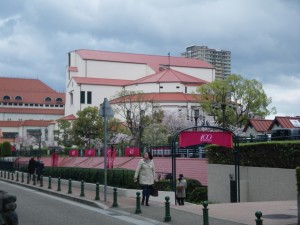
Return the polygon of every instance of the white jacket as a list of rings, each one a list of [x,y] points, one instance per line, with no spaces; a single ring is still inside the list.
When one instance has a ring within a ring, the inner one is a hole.
[[[147,163],[144,159],[141,159],[138,164],[135,173],[134,177],[136,180],[139,176],[139,183],[142,185],[152,185],[154,184],[155,168],[153,160],[149,160]]]

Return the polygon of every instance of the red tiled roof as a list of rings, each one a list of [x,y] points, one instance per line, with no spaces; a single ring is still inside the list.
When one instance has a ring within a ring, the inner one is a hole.
[[[243,130],[245,132],[249,126],[253,126],[254,129],[258,132],[267,132],[273,120],[257,119],[250,119]]]
[[[0,109],[0,113],[13,113],[30,114],[45,114],[60,115],[64,115],[64,109],[54,109],[50,108],[48,109],[30,108],[19,108],[5,107],[1,107]]]
[[[0,102],[11,102],[22,103],[51,104],[65,104],[65,93],[60,93],[55,91],[44,83],[37,79],[13,78],[8,78],[0,77]],[[45,102],[45,97],[50,97],[53,101]],[[9,96],[11,100],[3,100],[3,96]],[[20,96],[23,100],[15,100],[15,96]],[[56,99],[61,98],[63,102],[57,102]]]
[[[139,101],[158,102],[198,102],[197,95],[193,94],[175,93],[169,93],[163,92],[165,93],[143,93],[134,95],[126,96],[119,98],[114,99],[109,102],[112,104],[116,104],[124,102],[127,99],[134,102],[135,101]]]
[[[128,83],[132,81],[130,80],[113,79],[101,78],[95,78],[77,77],[73,77],[73,79],[77,82],[75,83],[82,84],[99,85],[119,86],[124,86],[128,84]]]
[[[68,71],[77,72],[78,72],[78,67],[68,67]]]
[[[276,116],[275,118],[269,127],[269,131],[270,129],[271,131],[275,124],[276,125],[280,126],[282,128],[300,128],[295,126],[291,123],[291,120],[295,120],[299,121],[300,124],[300,117],[284,117]]]
[[[72,114],[67,116],[66,116],[59,119],[57,120],[76,120],[76,117]]]
[[[103,61],[120,62],[135,63],[142,64],[146,64],[150,66],[154,71],[159,72],[160,66],[165,65],[176,66],[181,67],[204,68],[212,69],[213,67],[212,65],[204,61],[197,59],[193,58],[175,57],[152,55],[137,54],[127,53],[114,52],[90,50],[76,50],[76,53],[78,53],[82,59],[91,60]]]
[[[52,123],[52,120],[25,120],[23,121],[0,121],[0,127],[17,127],[26,126],[43,127],[47,127],[48,125],[48,124]]]
[[[173,82],[184,83],[193,84],[197,85],[206,84],[207,82],[203,80],[186,74],[172,69],[167,69],[156,73],[152,75],[146,76],[137,80],[131,82],[130,84],[152,83],[168,83]]]

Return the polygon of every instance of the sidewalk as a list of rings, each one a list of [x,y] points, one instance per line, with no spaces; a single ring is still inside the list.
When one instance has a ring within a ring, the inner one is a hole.
[[[0,177],[1,180],[37,190],[43,192],[88,205],[110,211],[117,215],[129,215],[132,217],[141,219],[154,224],[168,224],[181,225],[185,224],[192,225],[199,225],[203,224],[203,206],[194,204],[186,203],[184,206],[174,205],[172,201],[170,210],[171,222],[164,222],[165,214],[165,204],[154,197],[150,197],[149,207],[145,206],[141,206],[142,214],[135,214],[136,206],[136,197],[126,197],[118,195],[117,199],[118,207],[112,207],[113,203],[113,193],[107,193],[107,201],[104,202],[103,184],[100,187],[100,200],[95,200],[96,195],[95,186],[86,184],[84,191],[84,196],[80,197],[81,191],[80,182],[72,182],[72,194],[68,194],[69,187],[67,180],[61,180],[61,191],[57,191],[57,179],[53,178],[51,184],[51,189],[49,189],[48,178],[44,177],[43,187],[40,187],[40,183],[33,184],[32,180],[29,185],[26,178],[23,183],[19,174],[19,181],[16,181],[16,175],[13,180],[4,177]],[[212,204],[208,205],[209,213],[209,225],[255,225],[255,211],[261,211],[263,215],[263,225],[297,225],[297,201],[277,201],[275,202],[258,202],[236,203]]]

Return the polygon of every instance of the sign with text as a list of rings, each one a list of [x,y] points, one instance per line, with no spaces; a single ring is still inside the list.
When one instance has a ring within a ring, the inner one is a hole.
[[[231,132],[221,131],[214,132],[200,131],[184,131],[180,133],[179,138],[179,145],[180,147],[184,147],[202,144],[213,144],[230,148],[234,147],[233,146],[232,134]]]
[[[89,157],[97,155],[96,154],[96,150],[94,149],[87,149],[89,150],[85,150],[84,155],[85,157]]]
[[[127,147],[126,149],[125,147],[125,156],[130,157],[136,157],[140,156],[139,148],[131,148]]]
[[[69,150],[69,156],[72,157],[77,157],[78,155],[79,154],[77,149],[72,149],[74,150]]]

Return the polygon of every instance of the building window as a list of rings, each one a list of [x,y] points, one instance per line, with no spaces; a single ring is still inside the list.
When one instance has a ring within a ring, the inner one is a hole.
[[[162,86],[158,87],[161,89],[164,87]]]
[[[51,98],[50,97],[46,97],[45,100],[47,102],[51,101]]]
[[[85,91],[81,91],[80,96],[80,103],[84,104],[85,102]]]
[[[175,87],[178,89],[181,87],[177,86]]]
[[[10,97],[7,95],[3,97],[3,100],[10,100]]]
[[[56,98],[56,102],[62,102],[62,98]]]
[[[89,91],[87,93],[87,104],[92,104],[92,93],[93,92]]]
[[[185,87],[185,93],[187,93],[187,87]]]
[[[73,105],[73,92],[68,93],[70,94],[70,104]]]
[[[21,101],[22,99],[22,97],[21,96],[17,96],[16,95],[15,100]]]

